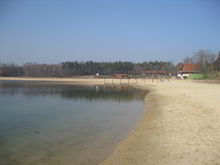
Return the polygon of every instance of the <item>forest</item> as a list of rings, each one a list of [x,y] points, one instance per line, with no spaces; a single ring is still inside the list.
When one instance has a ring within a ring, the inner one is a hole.
[[[175,67],[173,63],[171,62],[163,62],[161,61],[137,63],[127,62],[115,61],[117,62],[92,62],[94,61],[81,62],[75,61],[71,62],[67,61],[69,62],[64,62],[60,64],[43,64],[31,63],[27,63],[23,65],[10,64],[0,63],[0,71],[2,74],[2,76],[13,76],[36,77],[68,77],[82,75],[94,75],[99,72],[99,75],[112,75],[117,73],[130,74],[138,73],[143,70],[154,70],[167,71],[171,72],[175,71]]]
[[[117,73],[130,74],[136,74],[142,71],[164,71],[175,74],[179,70],[178,66],[181,64],[187,64],[191,63],[196,64],[200,66],[198,71],[202,73],[214,72],[215,71],[220,71],[220,51],[216,54],[206,50],[201,49],[195,53],[192,57],[186,57],[183,61],[176,65],[171,62],[157,61],[144,62],[140,63],[128,62],[117,61],[113,62],[97,62],[91,61],[83,62],[73,61],[69,61],[58,64],[48,64],[28,63],[21,65],[5,63],[0,63],[0,76],[12,76],[35,77],[68,77],[86,75],[96,75],[97,72],[100,75],[112,75]]]

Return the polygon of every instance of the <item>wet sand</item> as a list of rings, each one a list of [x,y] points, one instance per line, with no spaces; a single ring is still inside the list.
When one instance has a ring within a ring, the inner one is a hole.
[[[205,83],[198,81],[191,81],[173,80],[161,82],[148,80],[134,80],[130,80],[130,85],[136,86],[150,90],[150,92],[145,99],[147,105],[144,116],[127,138],[118,144],[114,152],[105,160],[100,165],[166,165],[183,165],[190,164],[201,165],[205,164],[212,165],[220,164],[220,84],[212,83]],[[74,83],[99,84],[111,84],[113,80],[93,79],[58,79],[60,78],[44,79],[28,79],[32,81],[50,81]],[[128,83],[127,79],[122,81],[121,83]],[[24,78],[16,78],[18,80],[24,80]],[[114,83],[120,83],[118,79]],[[13,80],[14,78],[7,78]]]

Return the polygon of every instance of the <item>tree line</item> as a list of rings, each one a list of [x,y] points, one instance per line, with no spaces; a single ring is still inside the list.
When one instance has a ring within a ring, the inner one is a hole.
[[[178,67],[184,64],[197,64],[199,67],[198,71],[204,73],[216,71],[220,71],[220,51],[216,54],[208,50],[200,49],[202,50],[197,51],[194,55],[190,57],[186,57],[183,61],[175,66],[172,62],[156,61],[144,62],[140,63],[126,62],[119,61],[113,62],[95,62],[91,61],[83,62],[73,61],[69,61],[58,64],[47,64],[27,63],[23,65],[10,64],[0,63],[0,75],[7,76],[15,76],[36,77],[68,77],[82,75],[95,75],[97,72],[101,75],[112,75],[117,73],[130,74],[136,74],[146,70],[150,71],[153,70],[160,71],[164,71],[172,73],[176,73],[180,68]]]
[[[58,64],[43,64],[31,63],[27,63],[23,65],[10,64],[0,63],[0,74],[2,73],[3,76],[14,76],[37,77],[68,77],[82,75],[96,75],[97,72],[101,75],[112,75],[117,73],[128,74],[135,74],[140,72],[144,70],[152,70],[165,71],[174,72],[175,70],[175,65],[171,62],[155,61],[139,63],[127,62],[118,61],[114,62],[92,62],[94,61],[81,62],[75,61],[71,62],[67,61],[69,62],[65,62]]]

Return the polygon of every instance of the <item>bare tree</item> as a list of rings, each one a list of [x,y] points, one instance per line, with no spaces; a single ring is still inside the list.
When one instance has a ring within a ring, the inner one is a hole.
[[[215,71],[220,71],[220,51],[219,51],[215,59],[214,64]]]
[[[193,58],[196,64],[198,64],[200,67],[200,71],[205,72],[209,72],[214,70],[214,64],[215,58],[215,54],[208,50],[202,49],[199,50],[199,51],[194,54]]]
[[[185,63],[183,64],[193,64],[194,62],[193,58],[191,57],[186,57],[183,62]]]

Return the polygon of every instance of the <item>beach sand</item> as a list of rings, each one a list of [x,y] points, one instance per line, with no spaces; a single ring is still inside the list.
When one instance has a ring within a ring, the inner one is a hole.
[[[195,165],[215,165],[220,164],[220,84],[211,84],[191,81],[171,80],[172,81],[162,83],[152,82],[148,81],[146,84],[138,83],[140,87],[150,88],[150,93],[146,96],[147,108],[145,111],[144,119],[139,123],[137,127],[129,136],[129,137],[119,144],[114,153],[103,162],[100,164],[105,165]]]
[[[105,160],[100,165],[184,165],[201,165],[205,164],[212,165],[220,164],[220,84],[212,83],[204,83],[199,81],[173,80],[161,82],[148,80],[140,80],[130,80],[130,85],[148,89],[151,92],[146,96],[145,100],[147,104],[144,115],[141,120],[127,138],[119,143],[113,153]],[[89,79],[69,78],[65,79],[55,78],[27,78],[2,78],[1,76],[0,80],[20,80],[43,81],[50,81],[66,83],[100,84],[112,84],[112,79]],[[121,80],[114,80],[114,84],[119,84]],[[129,82],[126,80],[121,81],[125,84]]]

